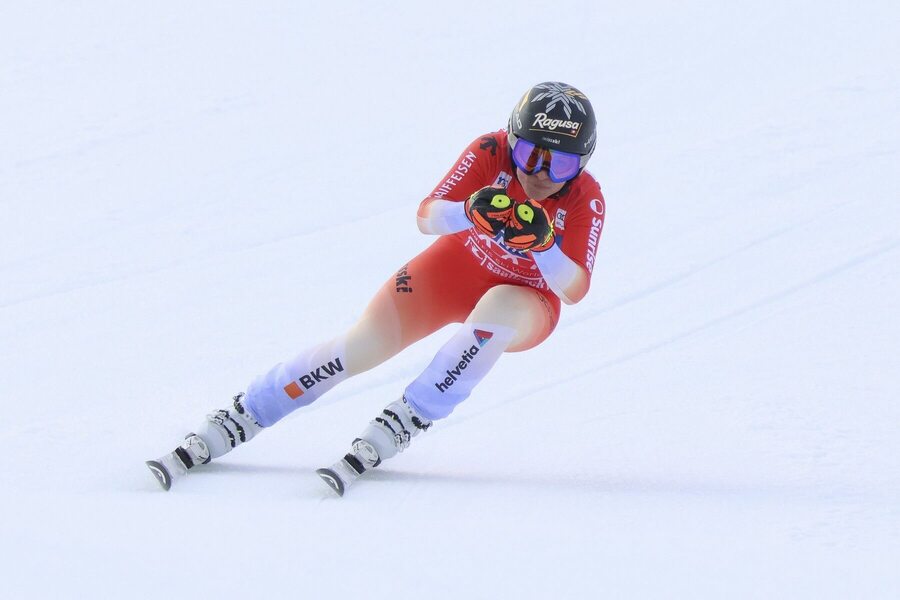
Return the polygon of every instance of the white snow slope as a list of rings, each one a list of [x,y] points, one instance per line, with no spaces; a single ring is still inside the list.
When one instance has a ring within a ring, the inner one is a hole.
[[[240,2],[4,2],[0,8],[0,541],[0,580],[5,598],[651,598],[900,598],[900,205],[900,40],[897,2],[463,2],[438,4]],[[415,208],[472,138],[505,125],[511,106],[530,85],[550,78],[571,82],[590,94],[600,119],[599,148],[590,167],[606,192],[609,216],[589,298],[565,310],[556,334],[532,352],[505,356],[468,402],[339,500],[315,476],[314,469],[338,459],[361,429],[419,373],[452,330],[446,329],[288,418],[245,447],[162,493],[142,461],[161,455],[260,372],[349,327],[383,280],[432,241],[415,229]]]

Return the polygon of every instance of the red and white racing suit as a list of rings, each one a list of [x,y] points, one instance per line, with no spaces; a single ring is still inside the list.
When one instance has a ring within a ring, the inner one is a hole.
[[[440,237],[435,243],[404,266],[379,291],[379,296],[391,295],[400,317],[404,347],[450,323],[464,321],[484,293],[492,287],[502,284],[529,286],[538,292],[547,310],[547,325],[519,350],[532,347],[546,339],[558,323],[561,299],[551,289],[530,253],[511,249],[504,245],[502,235],[492,238],[471,228]],[[554,224],[557,247],[583,272],[572,295],[579,299],[587,292],[605,217],[605,202],[598,182],[585,170],[557,194],[541,202]],[[433,204],[440,200],[463,202],[473,193],[486,186],[506,187],[508,195],[515,200],[527,197],[515,175],[505,131],[501,130],[475,139],[462,153],[454,166],[420,205],[418,217],[427,219]]]
[[[558,322],[562,296],[569,304],[580,300],[588,290],[605,213],[604,200],[596,180],[584,171],[557,194],[542,201],[555,227],[555,246],[537,255],[507,248],[500,235],[494,238],[476,232],[461,209],[471,194],[485,186],[504,186],[512,199],[526,199],[525,192],[514,174],[506,136],[503,130],[479,137],[467,147],[448,174],[421,204],[418,213],[420,229],[432,233],[443,233],[434,244],[406,264],[382,286],[355,327],[346,334],[305,351],[256,378],[247,389],[245,404],[261,425],[269,427],[294,409],[312,402],[345,379],[383,362],[404,348],[451,323],[465,323],[437,354],[430,365],[404,392],[404,396],[425,418],[444,418],[470,392],[504,351],[521,351],[537,345],[549,336]],[[515,314],[528,324],[521,331],[496,323],[466,323],[477,303],[490,289],[504,284],[529,288],[544,310],[530,308]]]

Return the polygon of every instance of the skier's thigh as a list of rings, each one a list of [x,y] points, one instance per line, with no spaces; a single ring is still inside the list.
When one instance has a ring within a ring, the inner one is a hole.
[[[401,320],[396,307],[389,295],[388,290],[384,287],[373,299],[361,318],[350,330],[347,337],[347,358],[350,371],[355,374],[368,370],[390,358],[405,348],[401,333]]]
[[[554,307],[544,294],[530,287],[504,284],[492,287],[482,296],[466,320],[471,323],[499,324],[512,328],[517,332],[507,351],[512,352],[525,350],[536,346],[549,336],[555,327],[559,317],[558,309]]]
[[[436,244],[405,265],[395,276],[390,277],[372,299],[358,323],[350,330],[347,342],[347,352],[351,373],[361,372],[381,363],[407,347],[452,322],[462,322],[471,311],[488,284],[472,275],[474,262],[465,254],[458,252],[448,252]],[[448,270],[456,276],[447,277]]]

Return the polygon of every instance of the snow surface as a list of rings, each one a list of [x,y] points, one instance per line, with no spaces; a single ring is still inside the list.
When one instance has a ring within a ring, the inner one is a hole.
[[[451,3],[28,2],[0,4],[0,385],[4,418],[0,422],[0,579],[4,598],[200,598],[252,596],[280,598],[900,598],[900,162],[900,8],[896,2],[459,2]],[[533,82],[565,80],[588,92],[600,117],[599,148],[590,166],[607,196],[609,214],[589,298],[566,310],[553,338],[532,352],[506,356],[465,405],[339,501],[313,473],[338,458],[363,426],[424,367],[451,331],[447,328],[280,423],[262,437],[163,494],[142,463],[164,452],[264,369],[350,326],[379,284],[432,240],[415,229],[415,208],[471,138],[504,125],[512,105]]]

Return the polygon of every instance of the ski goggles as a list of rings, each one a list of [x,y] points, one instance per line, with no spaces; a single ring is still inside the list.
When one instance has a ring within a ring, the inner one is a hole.
[[[582,160],[589,157],[571,153],[543,148],[519,137],[509,132],[508,136],[511,148],[512,157],[516,167],[528,175],[532,175],[543,169],[547,170],[552,182],[559,183],[567,181],[575,177],[583,166]]]

